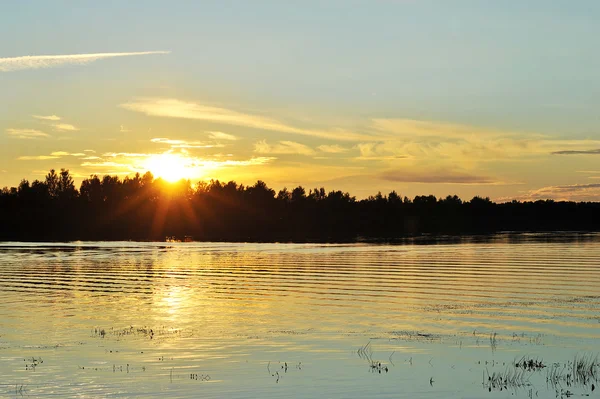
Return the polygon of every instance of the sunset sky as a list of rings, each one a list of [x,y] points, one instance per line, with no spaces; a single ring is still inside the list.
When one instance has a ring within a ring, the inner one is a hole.
[[[600,201],[600,2],[596,0],[563,1],[403,0],[241,1],[5,1],[0,6],[0,188],[18,185],[21,178],[42,179],[49,169],[69,168],[78,182],[92,174],[131,174],[148,170],[164,178],[216,179],[251,184],[259,178],[276,190],[298,186],[345,190],[358,197],[394,190],[410,197],[418,194],[484,196],[501,201],[545,198]]]

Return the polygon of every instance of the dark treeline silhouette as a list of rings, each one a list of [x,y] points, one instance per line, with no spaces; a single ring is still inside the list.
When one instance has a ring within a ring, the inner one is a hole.
[[[22,180],[18,187],[4,188],[0,193],[0,240],[48,240],[52,241],[75,240],[163,240],[167,237],[192,237],[196,240],[259,241],[350,241],[358,239],[393,239],[422,234],[475,234],[505,231],[600,231],[600,202],[558,202],[550,201],[494,203],[487,198],[475,197],[467,202],[453,195],[439,199],[432,195],[406,198],[393,191],[387,195],[377,194],[361,201],[343,191],[326,191],[323,187],[307,190],[302,187],[276,192],[260,180],[251,186],[239,185],[232,181],[225,183],[214,180],[193,185],[185,180],[171,184],[153,177],[152,173],[121,179],[115,176],[92,176],[82,182],[78,191],[68,170],[51,170],[42,182]]]

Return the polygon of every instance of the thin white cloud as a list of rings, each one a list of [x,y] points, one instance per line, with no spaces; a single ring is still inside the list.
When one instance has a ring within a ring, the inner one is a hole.
[[[337,145],[321,145],[317,147],[321,152],[336,154],[337,153],[341,153],[349,151],[349,149],[347,148],[342,147],[336,144]]]
[[[187,143],[187,142],[183,140],[179,140],[166,138],[154,138],[150,140],[150,141],[154,143],[165,144],[172,145],[176,145],[183,144]]]
[[[46,133],[35,129],[18,129],[10,128],[6,130],[6,134],[14,138],[23,139],[28,139],[47,138],[51,136]]]
[[[407,158],[408,156],[405,152],[405,148],[403,147],[398,148],[393,142],[381,143],[374,143],[358,143],[355,148],[359,150],[360,154],[359,156],[354,158],[354,160],[365,161],[379,161],[401,159]]]
[[[588,154],[596,152],[590,149],[600,148],[600,140],[578,139],[567,140],[530,132],[511,131],[441,122],[421,121],[406,119],[372,119],[369,127],[376,131],[379,139],[357,144],[354,148],[359,150],[360,155],[352,160],[359,161],[376,161],[387,164],[389,168],[410,167],[416,170],[434,166],[442,170],[456,167],[471,171],[481,170],[481,165],[486,163],[486,167],[498,167],[494,163],[523,162],[532,161],[550,157],[552,153],[557,154]]]
[[[347,141],[357,141],[370,139],[372,137],[340,129],[330,130],[322,130],[299,128],[274,119],[261,116],[243,113],[228,109],[209,106],[191,102],[187,102],[175,99],[165,99],[141,98],[121,105],[122,108],[152,116],[201,120],[231,125],[240,126],[283,133],[297,134],[325,138],[330,140]]]
[[[198,141],[190,141],[173,139],[165,138],[153,138],[150,142],[161,144],[166,144],[171,146],[171,148],[179,148],[183,149],[188,148],[208,148],[223,147],[223,145],[217,144],[208,144]]]
[[[111,53],[78,54],[62,55],[25,56],[6,58],[0,58],[0,72],[8,72],[29,69],[35,69],[57,67],[67,65],[85,65],[101,59],[130,56],[135,56],[157,54],[167,54],[171,51],[149,51],[145,52],[133,52]]]
[[[278,158],[272,157],[253,157],[247,160],[228,160],[224,161],[204,160],[199,162],[198,165],[207,168],[214,169],[222,167],[239,166],[248,166],[263,165],[271,162]]]
[[[62,157],[63,156],[84,156],[87,154],[83,153],[72,153],[64,151],[56,151],[49,154],[52,156]]]
[[[307,146],[296,142],[288,141],[281,141],[277,144],[272,145],[267,143],[266,140],[258,141],[254,146],[254,151],[258,153],[265,154],[289,154],[312,155],[314,154],[314,150]]]
[[[129,168],[132,166],[129,164],[115,162],[105,161],[103,162],[84,162],[80,165],[86,167],[116,167]]]
[[[87,155],[84,153],[72,153],[65,151],[55,151],[48,155],[25,156],[21,156],[16,159],[21,160],[45,160],[56,159],[67,156],[81,157]]]
[[[372,119],[372,127],[377,130],[387,134],[393,134],[393,138],[404,137],[408,137],[412,139],[419,137],[434,137],[446,139],[461,139],[484,136],[488,137],[504,137],[508,135],[512,136],[517,134],[499,130],[444,122],[427,121],[397,118],[383,119],[382,118]]]
[[[137,153],[129,153],[123,152],[119,153],[113,152],[110,152],[102,154],[105,157],[114,157],[112,158],[119,157],[127,157],[131,158],[140,157],[147,157],[148,155],[149,154]]]
[[[382,139],[378,140],[378,146],[386,146],[385,152],[389,152],[393,147],[396,152],[416,158],[423,158],[432,157],[453,159],[461,163],[479,161],[519,159],[536,156],[547,156],[551,154],[597,154],[600,140],[575,139],[564,140],[530,132],[508,131],[482,127],[441,122],[397,119],[372,119],[371,128],[377,131]]]
[[[45,155],[40,155],[38,156],[21,156],[16,159],[21,160],[44,160],[55,159],[59,158],[59,156]]]
[[[239,139],[235,136],[231,134],[226,133],[217,131],[212,131],[207,133],[209,133],[209,138],[216,140],[223,140],[234,141]]]
[[[54,124],[52,125],[55,130],[62,131],[78,131],[79,129],[73,125],[65,123],[60,123],[58,124]]]
[[[86,149],[82,151],[86,152],[94,153],[97,151],[90,149]]]
[[[51,121],[57,121],[61,120],[61,117],[54,115],[45,116],[37,115],[32,115],[34,118],[42,120]]]
[[[120,125],[120,130],[118,130],[122,133],[130,132],[131,131],[124,126],[125,125]]]
[[[32,115],[34,118],[39,120],[52,127],[56,131],[77,131],[80,129],[75,126],[71,124],[62,122],[62,118],[56,115],[46,115],[48,116],[40,115]]]

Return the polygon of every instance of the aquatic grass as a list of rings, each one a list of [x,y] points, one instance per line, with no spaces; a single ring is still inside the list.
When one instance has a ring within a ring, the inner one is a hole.
[[[528,359],[526,355],[519,359],[520,360],[514,362],[514,366],[518,368],[521,368],[528,371],[538,371],[546,367],[546,366],[543,362],[543,360],[537,359],[529,358]]]
[[[288,373],[288,363],[284,361],[282,365],[280,360],[278,363],[277,370],[276,368],[273,372],[271,369],[271,361],[269,361],[267,365],[267,370],[270,376],[276,379],[275,383],[279,383],[280,379],[286,374]],[[294,365],[296,370],[302,370],[302,362],[298,362],[298,363]]]
[[[593,390],[595,387],[594,382],[598,382],[599,375],[598,370],[600,366],[599,356],[591,353],[585,353],[581,355],[575,355],[572,361],[567,362],[563,364],[555,363],[550,367],[547,373],[547,382],[554,386],[562,385],[571,386],[576,384],[586,386],[591,384]]]
[[[443,337],[439,334],[416,331],[399,330],[395,330],[388,333],[390,335],[395,339],[396,339],[425,342],[431,342],[439,340],[441,341]]]
[[[373,352],[370,340],[368,343],[358,349],[357,351],[358,357],[367,361],[369,365],[369,370],[372,372],[381,374],[382,372],[389,373],[389,368],[386,364],[381,362],[382,361],[373,360],[372,356]],[[395,352],[395,350],[389,357],[390,363],[393,365],[391,358]]]
[[[490,334],[490,345],[493,352],[496,351],[497,347],[497,333],[495,332],[491,333]]]
[[[387,365],[383,364],[380,362],[371,360],[369,366],[371,371],[375,373],[376,372],[380,374],[385,371],[386,374],[389,370],[389,367],[388,369]]]
[[[600,365],[598,357],[598,354],[594,355],[590,353],[587,353],[580,356],[575,355],[573,363],[573,374],[576,379],[575,382],[581,382],[585,385],[592,380],[596,381],[598,377],[597,372]]]
[[[194,335],[191,331],[187,331],[184,335],[182,330],[177,328],[169,328],[164,326],[156,327],[150,327],[146,326],[138,327],[131,325],[129,327],[121,328],[117,328],[113,327],[107,328],[94,327],[92,331],[92,337],[104,339],[110,337],[119,340],[126,337],[139,337],[146,338],[151,340],[155,338],[162,338],[160,339],[188,336]]]
[[[211,378],[210,375],[206,374],[204,374],[190,373],[190,379],[193,380],[201,381],[205,382],[210,381]]]
[[[36,370],[37,366],[43,363],[43,359],[41,357],[35,358],[37,357],[30,357],[22,360],[27,363],[25,365],[25,370],[29,370],[34,371]]]
[[[514,367],[508,367],[501,371],[490,374],[487,366],[483,373],[483,386],[489,390],[490,392],[497,389],[500,390],[511,388],[519,388],[531,386],[529,379],[531,374],[524,369]]]
[[[15,396],[21,396],[21,397],[25,395],[29,396],[27,393],[27,389],[25,385],[21,384],[16,384],[15,387]]]
[[[371,361],[372,360],[371,356],[372,358],[373,351],[371,347],[371,342],[370,340],[367,344],[359,348],[357,351],[359,358],[364,359]]]

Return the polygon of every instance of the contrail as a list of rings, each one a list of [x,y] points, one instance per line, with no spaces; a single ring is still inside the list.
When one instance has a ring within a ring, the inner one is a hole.
[[[7,72],[28,69],[50,68],[65,65],[84,65],[100,59],[117,57],[132,56],[159,54],[169,54],[171,51],[147,51],[145,52],[107,53],[82,54],[62,55],[25,56],[8,58],[0,58],[0,72]]]

